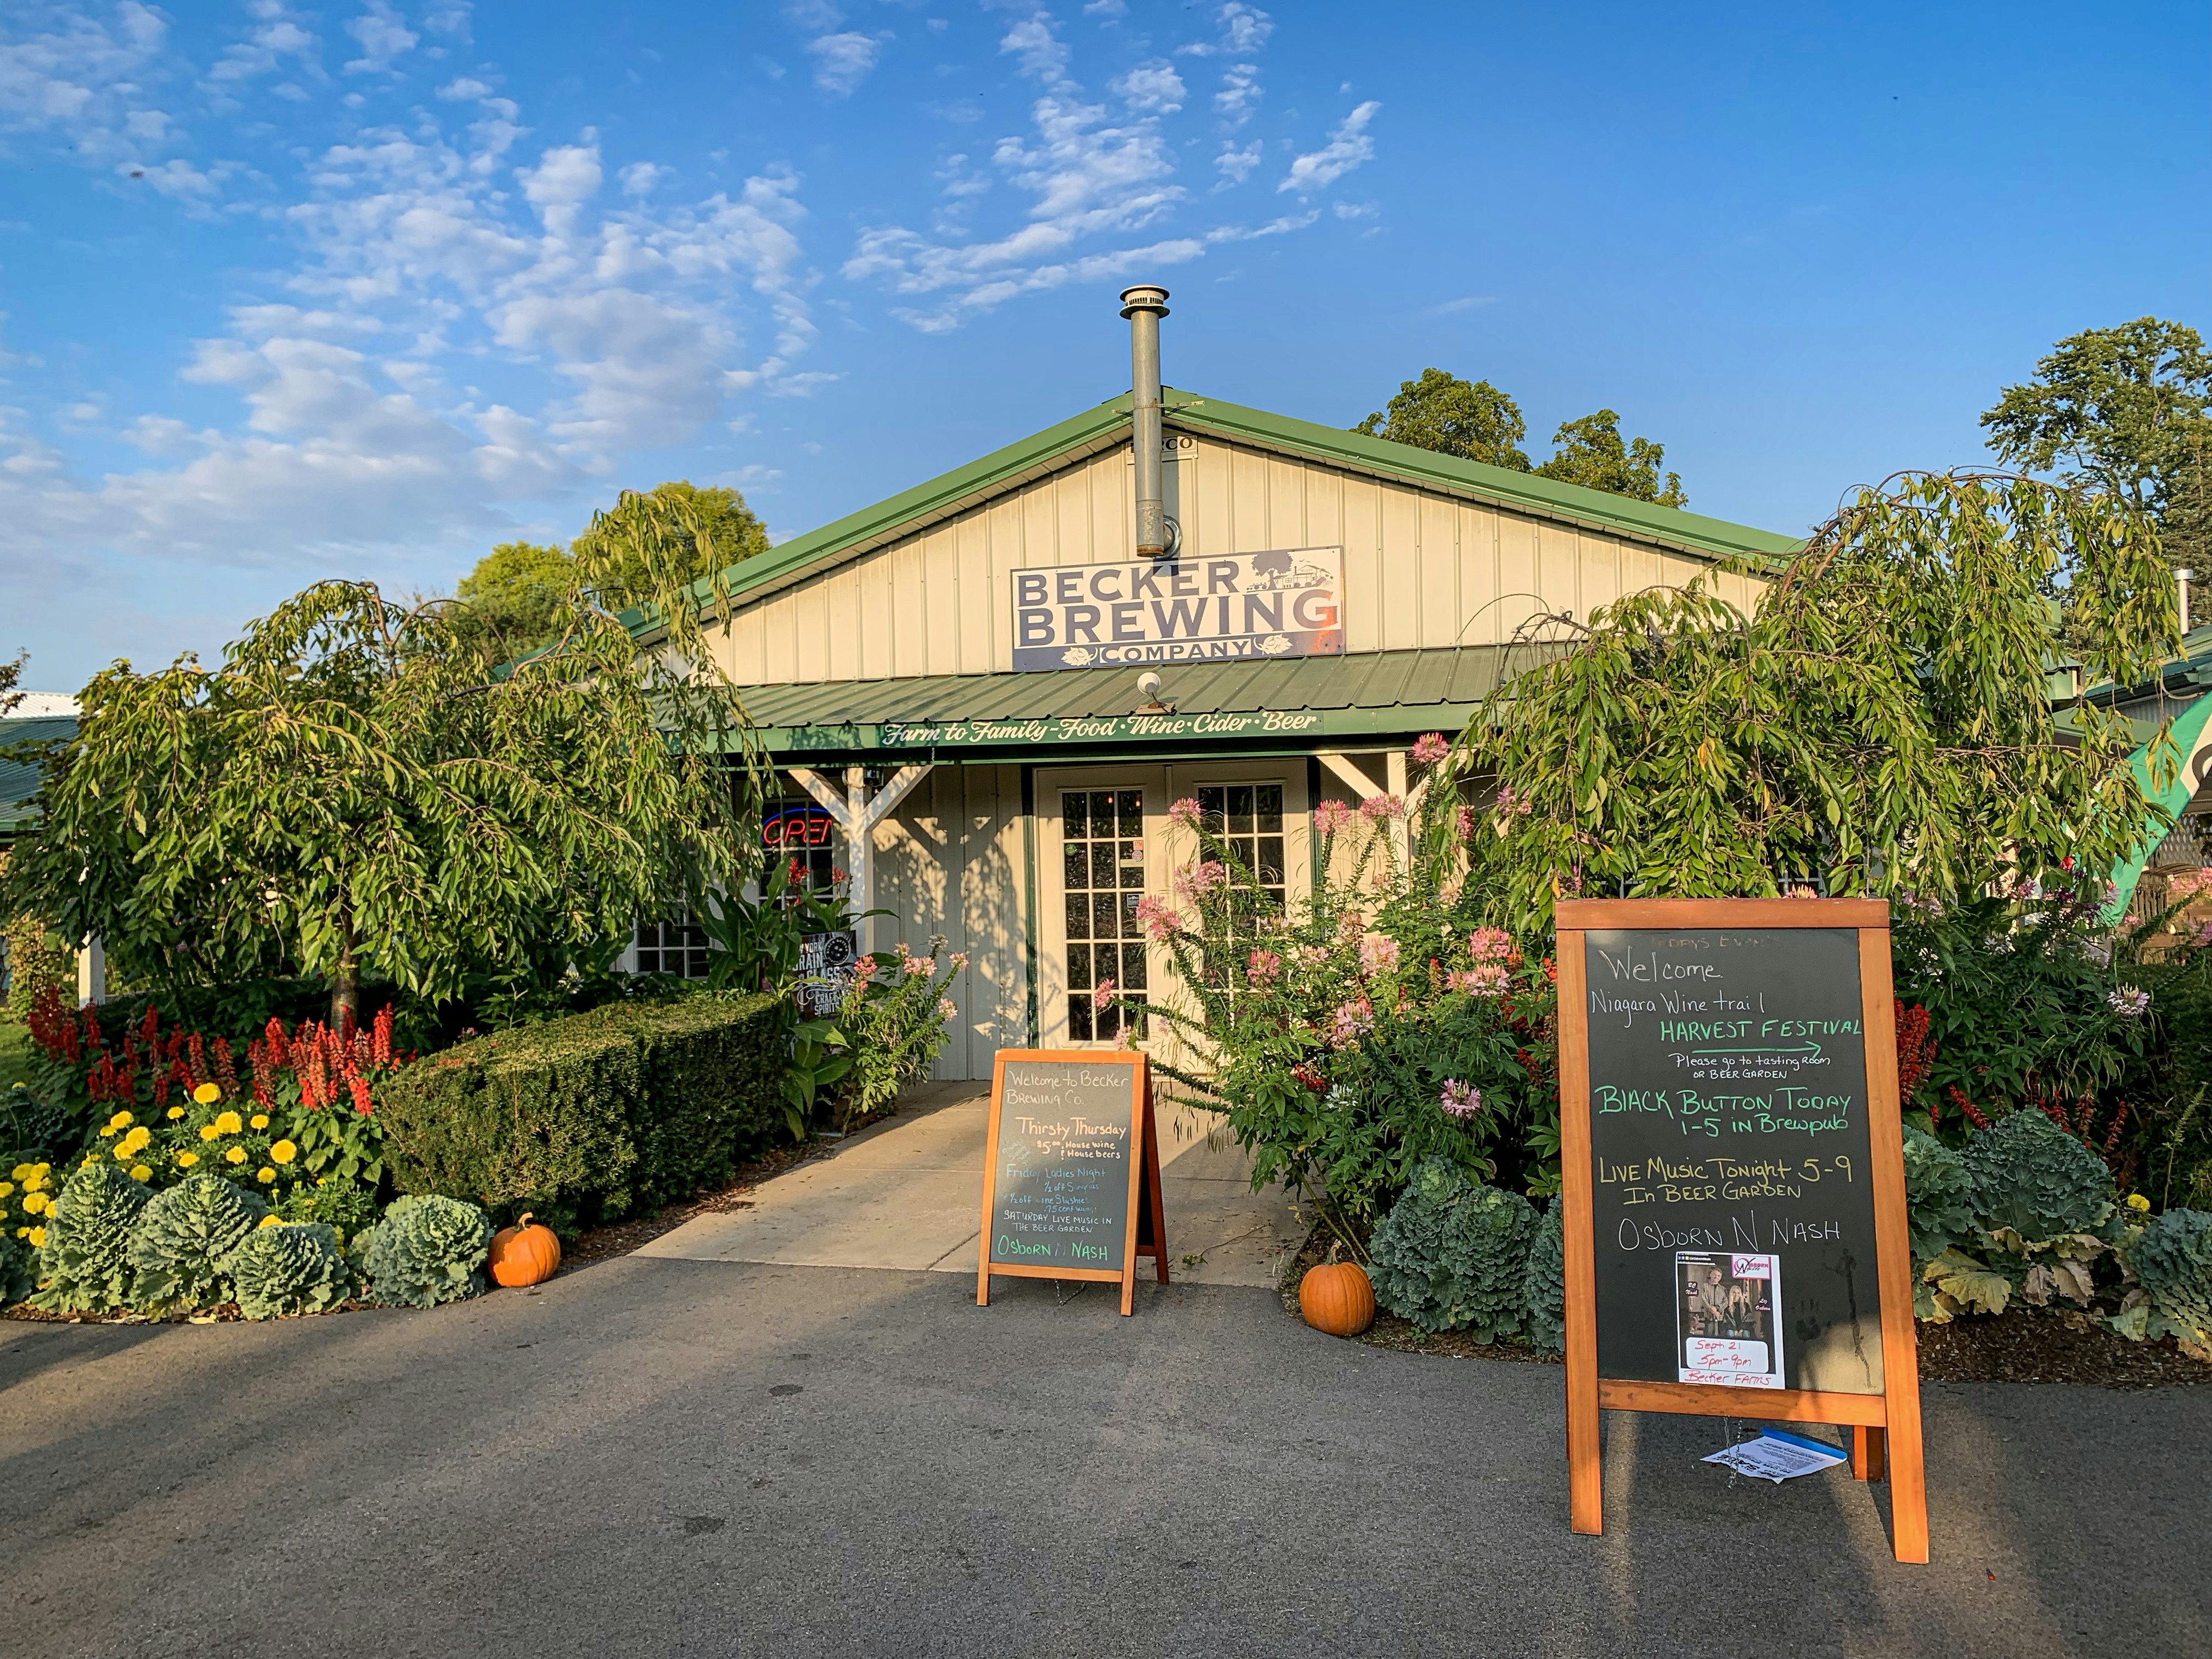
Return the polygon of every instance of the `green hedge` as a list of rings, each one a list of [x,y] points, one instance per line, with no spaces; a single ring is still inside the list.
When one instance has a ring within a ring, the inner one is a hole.
[[[670,1002],[618,1004],[465,1042],[408,1066],[378,1091],[391,1170],[401,1192],[471,1198],[506,1216],[529,1208],[555,1228],[569,1232],[660,1206],[727,1181],[740,1157],[781,1128],[786,1022],[775,996],[700,994]]]

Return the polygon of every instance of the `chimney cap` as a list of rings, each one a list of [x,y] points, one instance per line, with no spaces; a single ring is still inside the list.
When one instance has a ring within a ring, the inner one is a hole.
[[[1120,297],[1123,303],[1120,315],[1126,319],[1139,310],[1164,317],[1170,313],[1166,302],[1170,291],[1159,285],[1146,283],[1134,285],[1122,291]]]

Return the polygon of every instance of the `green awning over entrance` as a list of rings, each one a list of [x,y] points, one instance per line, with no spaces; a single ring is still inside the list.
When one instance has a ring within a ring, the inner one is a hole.
[[[1558,647],[1494,645],[1295,659],[1160,665],[1163,710],[1146,708],[1134,669],[1123,668],[797,684],[746,688],[743,700],[768,748],[776,754],[861,750],[1035,750],[1038,748],[1300,744],[1320,738],[1403,735],[1433,729],[1455,732],[1507,676],[1538,665]]]

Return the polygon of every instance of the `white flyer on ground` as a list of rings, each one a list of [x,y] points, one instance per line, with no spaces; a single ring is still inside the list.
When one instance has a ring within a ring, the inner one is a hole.
[[[1784,1388],[1778,1255],[1719,1252],[1678,1252],[1675,1257],[1675,1315],[1678,1337],[1679,1382],[1778,1389]]]
[[[1770,1429],[1750,1440],[1709,1455],[1701,1461],[1722,1465],[1745,1474],[1778,1482],[1830,1468],[1845,1461],[1843,1452],[1821,1442]]]

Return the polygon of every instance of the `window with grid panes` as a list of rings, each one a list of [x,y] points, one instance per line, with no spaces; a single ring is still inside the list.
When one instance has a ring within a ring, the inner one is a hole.
[[[1120,1038],[1131,1024],[1131,1015],[1117,1006],[1094,1012],[1092,995],[1103,981],[1112,980],[1114,994],[1142,1004],[1147,987],[1146,943],[1135,909],[1145,886],[1143,793],[1139,789],[1066,791],[1061,793],[1068,1023],[1072,1040],[1110,1041]]]
[[[1201,828],[1207,836],[1225,844],[1270,901],[1274,913],[1279,914],[1285,900],[1285,864],[1283,786],[1274,783],[1203,786],[1197,792]],[[1237,947],[1232,942],[1248,940],[1255,935],[1254,913],[1260,906],[1241,878],[1233,883],[1230,941],[1210,942],[1206,955],[1208,983],[1218,988],[1229,982],[1228,964]]]
[[[688,906],[679,906],[666,918],[640,921],[635,932],[636,973],[665,973],[688,979],[705,979],[708,972],[708,946],[705,932],[690,919]]]

